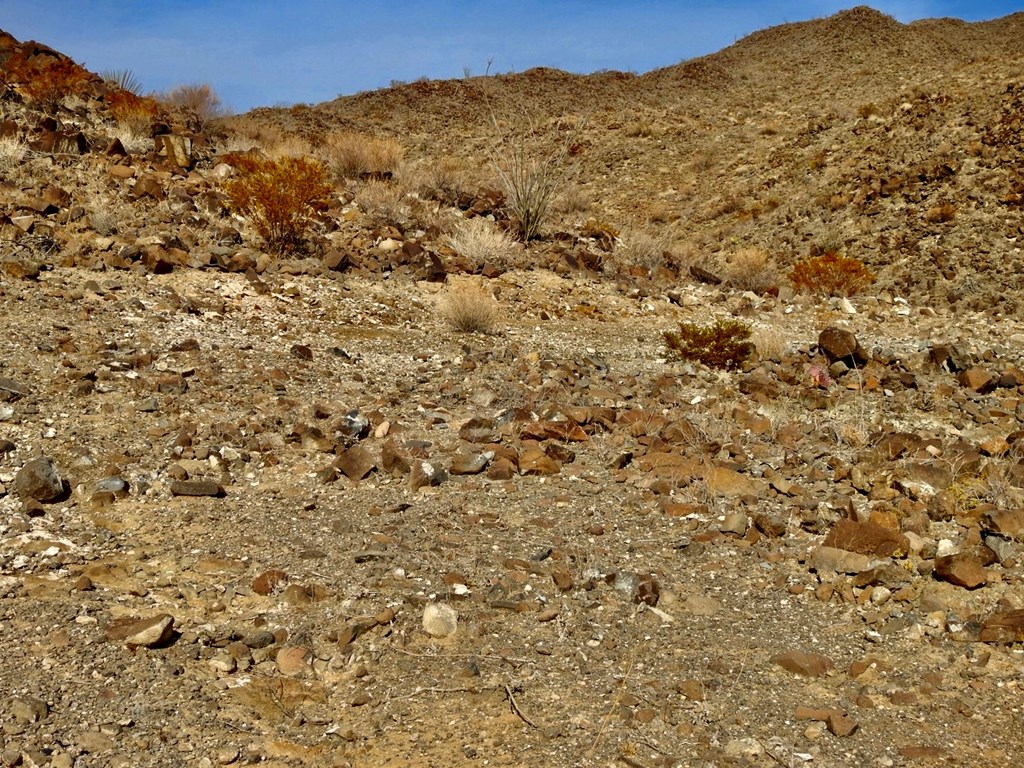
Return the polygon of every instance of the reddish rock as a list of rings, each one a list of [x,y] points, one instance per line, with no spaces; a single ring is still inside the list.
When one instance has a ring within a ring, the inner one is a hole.
[[[357,482],[367,477],[376,468],[377,463],[368,449],[361,445],[357,444],[346,450],[336,458],[332,465],[344,474],[349,480]]]
[[[1024,510],[1000,510],[996,509],[985,512],[980,519],[983,530],[1024,541]]]
[[[561,470],[561,466],[542,449],[538,447],[531,447],[523,451],[519,461],[520,473],[524,475],[553,475],[558,474]]]
[[[995,389],[997,378],[984,369],[979,367],[974,367],[961,371],[957,376],[958,382],[964,387],[980,393],[988,393]]]
[[[859,729],[859,724],[844,713],[831,713],[825,722],[830,732],[836,736],[842,738],[850,736]]]
[[[835,326],[829,326],[821,331],[818,338],[818,346],[830,361],[843,361],[859,367],[866,363],[869,358],[852,332]]]
[[[936,577],[942,580],[967,589],[975,589],[984,585],[987,581],[987,575],[981,561],[977,556],[966,552],[936,558],[933,572]]]
[[[909,552],[909,542],[905,536],[897,532],[871,522],[860,522],[849,519],[842,519],[832,529],[823,542],[824,546],[872,556],[882,557],[901,556]]]
[[[993,613],[982,622],[979,637],[981,642],[1002,643],[1024,642],[1024,610],[1018,609]]]
[[[831,660],[822,655],[814,653],[801,651],[791,651],[771,657],[773,663],[793,673],[808,677],[821,677],[828,673],[834,666]]]
[[[140,619],[132,617],[124,617],[111,622],[106,629],[106,636],[112,641],[120,641],[130,646],[152,648],[160,647],[166,644],[173,635],[174,619],[170,614],[161,614],[147,619]]]
[[[287,581],[288,577],[287,573],[278,569],[269,569],[258,576],[253,582],[252,587],[253,591],[260,595],[268,595],[274,592],[279,586]]]

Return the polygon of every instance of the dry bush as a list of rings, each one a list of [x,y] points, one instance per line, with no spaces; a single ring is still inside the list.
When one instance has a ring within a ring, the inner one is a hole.
[[[238,176],[225,183],[225,190],[235,210],[250,221],[271,252],[280,253],[302,250],[305,244],[304,233],[318,214],[331,204],[333,189],[327,181],[326,169],[319,162],[298,158],[269,159],[252,155],[236,155],[224,158],[238,170]]]
[[[504,270],[512,267],[517,250],[516,245],[510,237],[487,219],[477,217],[462,221],[454,232],[446,238],[446,243],[461,256],[478,265],[487,263]]]
[[[738,321],[718,319],[712,325],[702,325],[680,321],[679,332],[664,332],[663,337],[667,347],[685,361],[699,362],[711,368],[726,369],[738,368],[754,352],[754,345],[749,340],[751,336],[751,329],[749,325]]]
[[[19,55],[8,57],[4,64],[3,79],[6,83],[17,86],[33,105],[46,112],[55,113],[66,97],[82,93],[90,78],[89,73],[70,59],[48,59],[44,61],[29,60]]]
[[[763,249],[757,248],[744,248],[731,255],[722,267],[722,276],[729,285],[741,291],[751,291],[757,294],[763,294],[772,289],[778,287],[779,281],[779,274],[775,263]]]
[[[593,201],[589,194],[578,185],[574,184],[570,184],[563,189],[557,200],[556,206],[558,211],[564,214],[570,214],[585,213],[591,211],[593,207]]]
[[[500,307],[492,294],[474,282],[468,281],[460,281],[451,284],[440,298],[438,305],[439,313],[446,323],[458,332],[491,334],[495,332],[501,319]]]
[[[158,101],[169,107],[184,110],[192,114],[196,118],[199,130],[205,130],[212,120],[225,116],[230,112],[222,103],[220,98],[209,84],[186,84],[180,85],[157,97]]]
[[[407,191],[403,186],[385,181],[371,180],[361,185],[357,191],[355,199],[359,207],[382,224],[397,226],[401,225],[405,220],[408,212],[405,203]]]
[[[449,156],[445,156],[431,164],[423,171],[421,188],[426,192],[451,197],[461,192],[465,185],[467,171],[466,165],[461,159]]]
[[[14,136],[0,137],[0,174],[6,176],[19,169],[27,156],[29,151],[28,145],[21,138]]]
[[[788,277],[797,291],[814,295],[848,297],[858,293],[874,282],[875,276],[862,262],[855,258],[841,255],[832,249],[823,254],[797,262]]]
[[[757,328],[753,331],[750,339],[754,346],[760,359],[767,360],[779,361],[785,353],[787,346],[784,336],[776,329]]]
[[[325,137],[320,150],[325,164],[330,170],[333,176],[339,180],[371,177],[387,178],[393,175],[401,165],[405,152],[403,147],[395,139],[370,136],[353,132],[336,132]]]
[[[134,136],[150,137],[152,133],[152,123],[158,114],[159,108],[157,103],[153,98],[139,96],[127,90],[116,90],[106,94],[105,101],[112,117],[117,121],[118,125]]]

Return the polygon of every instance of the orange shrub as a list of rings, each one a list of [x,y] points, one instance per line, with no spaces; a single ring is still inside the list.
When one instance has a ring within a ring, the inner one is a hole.
[[[147,97],[140,97],[126,90],[115,90],[107,94],[105,100],[112,116],[121,125],[138,134],[146,134],[150,133],[151,126],[158,113],[158,106],[154,99]]]
[[[875,276],[862,262],[855,258],[841,255],[834,251],[827,251],[821,255],[797,262],[788,277],[797,291],[822,296],[853,296],[875,281]]]
[[[21,91],[36,106],[48,112],[55,112],[65,97],[82,91],[89,79],[89,73],[70,59],[50,59],[44,62],[30,61],[21,56],[12,56],[4,65],[5,71],[4,78],[6,82],[18,85]]]
[[[225,190],[234,209],[249,220],[271,252],[280,253],[302,250],[305,244],[304,233],[317,214],[329,207],[334,189],[327,181],[327,172],[321,163],[302,158],[286,157],[277,161],[252,155],[232,155],[225,159],[237,168],[238,176],[225,184]]]

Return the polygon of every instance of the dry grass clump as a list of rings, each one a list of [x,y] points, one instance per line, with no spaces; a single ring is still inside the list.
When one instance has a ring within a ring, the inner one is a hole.
[[[399,168],[404,158],[405,150],[395,139],[370,136],[354,132],[336,132],[325,137],[320,151],[324,162],[334,177],[339,180],[365,178],[369,177],[381,179],[390,178]]]
[[[680,322],[678,332],[664,332],[663,337],[667,347],[685,361],[699,362],[711,368],[726,369],[738,368],[754,351],[754,344],[749,341],[751,334],[751,327],[747,324],[737,321],[720,319],[709,325],[703,325],[687,322]]]
[[[875,276],[862,262],[855,258],[841,255],[834,250],[829,250],[822,254],[796,263],[789,276],[790,280],[797,291],[813,295],[845,297],[855,295],[863,290],[875,280]]]
[[[0,174],[6,176],[20,167],[28,154],[29,149],[25,141],[18,137],[14,136],[7,136],[0,139]]]
[[[737,290],[753,292],[757,294],[763,294],[779,285],[779,275],[775,262],[770,257],[767,252],[759,248],[745,248],[737,251],[728,258],[722,269],[723,277],[728,284]]]
[[[278,160],[252,155],[235,155],[224,158],[237,169],[238,175],[225,184],[225,190],[235,211],[249,220],[270,251],[277,253],[300,251],[305,247],[305,232],[316,216],[330,205],[333,191],[322,163],[301,158],[283,158]]]
[[[656,235],[646,230],[629,228],[622,231],[615,240],[614,251],[616,266],[629,268],[638,267],[653,275],[670,258],[674,239],[667,231]]]
[[[779,361],[786,352],[787,346],[784,335],[775,329],[758,328],[753,330],[750,339],[760,359],[765,360]]]
[[[463,333],[477,333],[490,334],[496,331],[501,318],[500,308],[494,296],[488,291],[472,281],[459,281],[451,284],[440,298],[438,304],[439,314],[448,325],[456,331]]]
[[[476,217],[461,222],[452,234],[445,239],[447,244],[460,255],[477,265],[490,264],[500,269],[509,269],[513,262],[517,251],[516,245],[506,232],[502,231],[487,219]]]
[[[407,190],[401,185],[379,180],[370,180],[361,185],[356,191],[356,201],[361,208],[380,223],[393,226],[399,226],[407,219],[408,211],[405,201]]]

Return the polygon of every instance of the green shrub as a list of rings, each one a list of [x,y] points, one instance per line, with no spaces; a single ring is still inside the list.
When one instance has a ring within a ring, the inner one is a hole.
[[[712,325],[702,325],[681,321],[678,332],[664,332],[664,339],[667,347],[685,361],[699,362],[711,368],[726,369],[738,368],[754,352],[754,344],[749,341],[751,334],[751,326],[738,321],[718,319]]]

